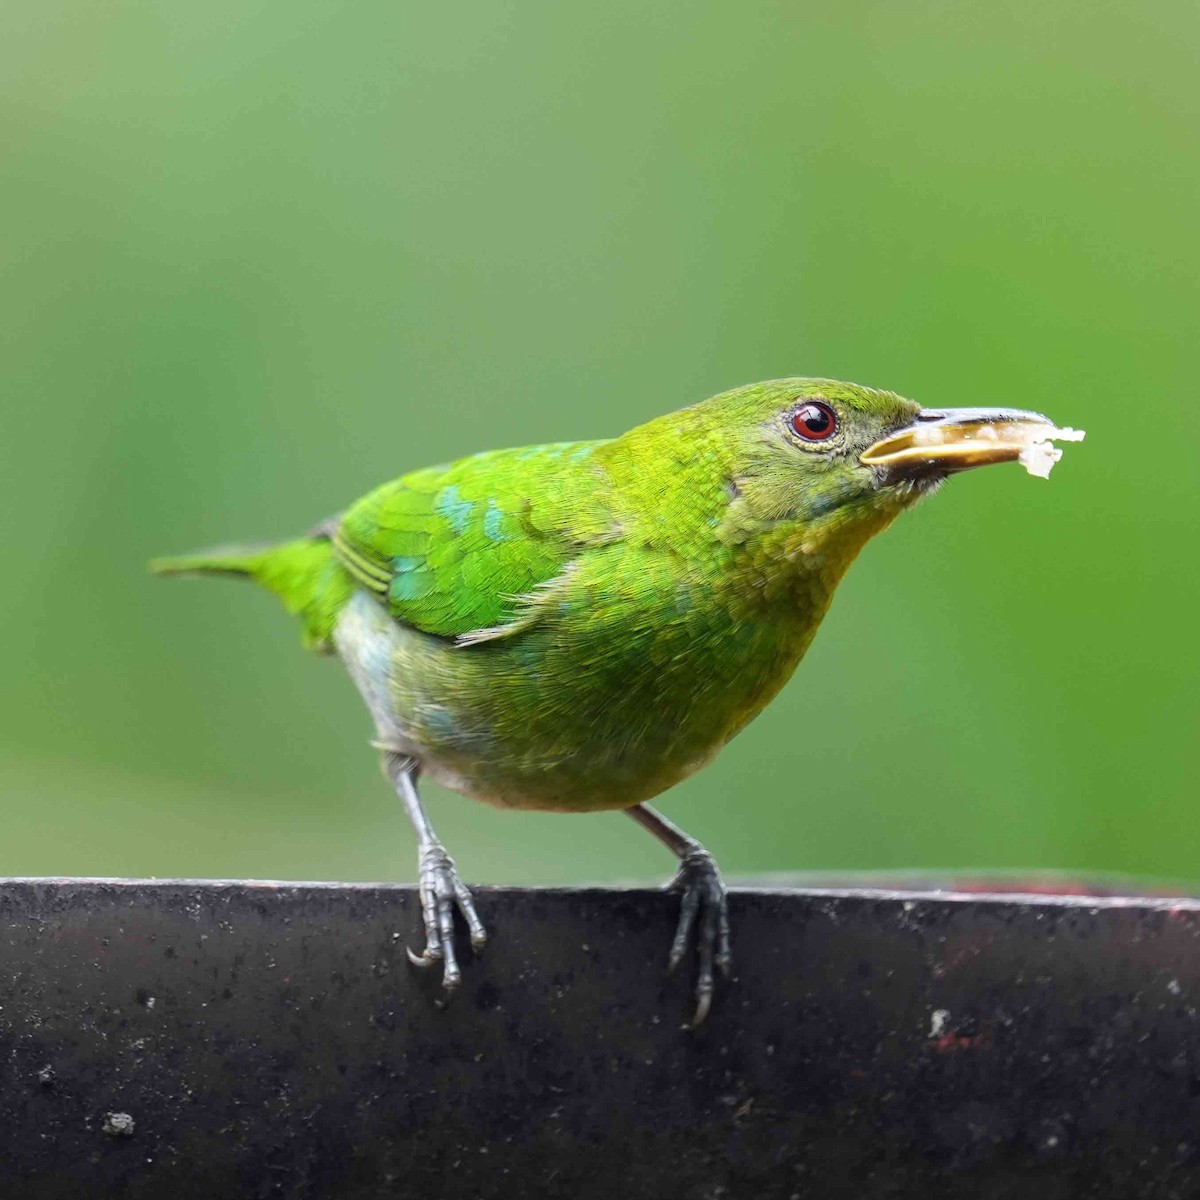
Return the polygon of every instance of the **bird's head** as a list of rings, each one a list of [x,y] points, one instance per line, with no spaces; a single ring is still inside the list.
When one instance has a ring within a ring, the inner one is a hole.
[[[948,476],[971,468],[1021,459],[1033,472],[1046,473],[1058,453],[1046,440],[1056,434],[1070,436],[1039,414],[1012,409],[926,409],[893,393],[830,380],[795,378],[758,383],[717,396],[692,409],[724,442],[729,502],[718,532],[731,543],[791,529],[798,547],[815,558],[838,547],[852,557],[866,540],[921,497],[935,490]]]

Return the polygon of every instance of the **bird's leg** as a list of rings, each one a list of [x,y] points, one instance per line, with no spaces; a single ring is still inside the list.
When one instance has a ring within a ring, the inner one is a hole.
[[[679,857],[679,868],[667,889],[682,892],[681,914],[669,955],[668,971],[676,970],[683,958],[699,920],[696,939],[699,964],[695,993],[697,1005],[691,1028],[699,1027],[710,1010],[715,986],[714,964],[726,978],[730,974],[731,958],[727,893],[713,856],[700,844],[648,805],[638,804],[626,810],[631,817]]]
[[[407,949],[409,960],[416,966],[424,968],[443,962],[443,987],[449,991],[457,987],[461,978],[454,947],[454,911],[456,906],[468,925],[472,945],[477,953],[483,949],[488,936],[476,912],[470,892],[460,880],[453,860],[435,834],[422,806],[416,787],[419,766],[410,756],[385,749],[383,756],[384,768],[417,834],[419,858],[419,888],[426,934],[426,947],[420,956]]]

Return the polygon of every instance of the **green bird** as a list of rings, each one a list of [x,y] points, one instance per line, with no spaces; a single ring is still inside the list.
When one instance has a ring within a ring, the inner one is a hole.
[[[780,690],[804,655],[847,568],[866,542],[956,470],[1023,457],[1058,432],[1044,416],[1012,410],[929,410],[890,392],[822,379],[793,378],[747,385],[645,423],[616,438],[491,451],[407,474],[382,486],[301,538],[265,548],[220,549],[154,562],[155,572],[243,575],[275,593],[301,621],[307,645],[340,656],[370,711],[385,770],[416,830],[426,947],[410,957],[418,966],[440,965],[447,990],[461,980],[453,925],[457,908],[478,952],[488,936],[465,886],[424,811],[416,786],[421,775],[495,806],[573,812],[623,809],[677,855],[681,914],[667,962],[674,969],[696,945],[695,1026],[713,1002],[715,968],[728,975],[731,960],[726,891],[711,853],[645,803],[706,765]]]

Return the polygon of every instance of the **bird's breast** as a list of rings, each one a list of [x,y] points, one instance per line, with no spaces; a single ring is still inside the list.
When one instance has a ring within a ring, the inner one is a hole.
[[[579,572],[579,586],[539,622],[511,638],[462,647],[396,624],[370,595],[358,593],[344,611],[335,636],[337,647],[373,714],[381,736],[417,757],[430,775],[458,791],[499,805],[576,811],[622,807],[650,798],[703,766],[776,694],[802,656],[815,626],[790,612],[749,604],[699,575],[665,569],[647,570],[636,581],[623,583]]]

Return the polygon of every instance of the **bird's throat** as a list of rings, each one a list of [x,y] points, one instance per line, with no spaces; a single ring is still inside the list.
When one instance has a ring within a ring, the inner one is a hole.
[[[737,588],[748,605],[788,611],[803,622],[819,623],[839,582],[868,540],[887,528],[905,506],[889,504],[840,509],[816,520],[775,521],[735,548]]]

